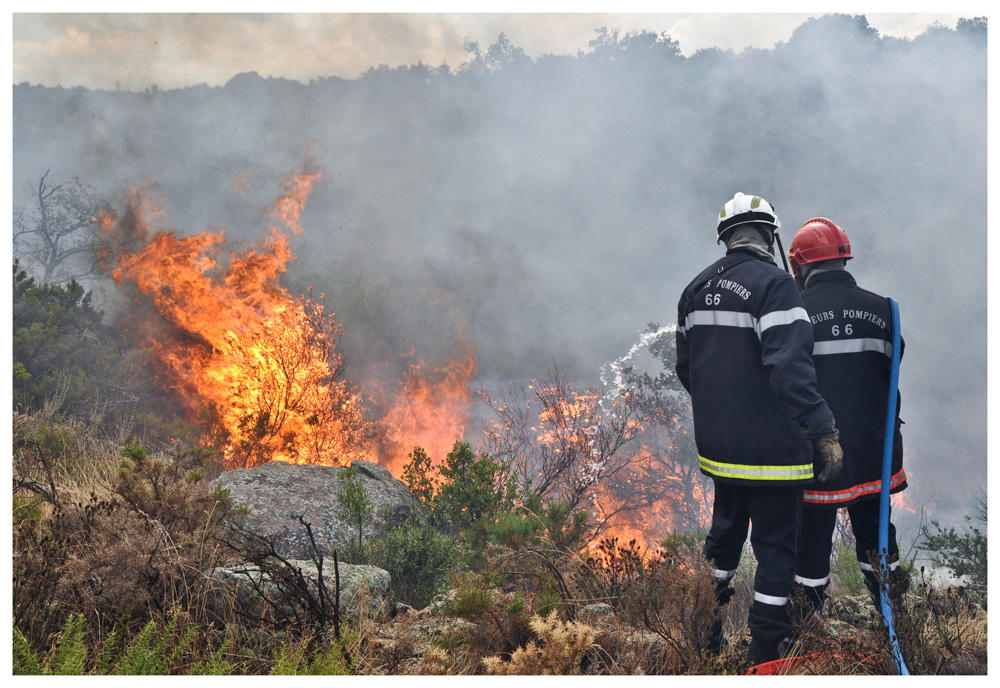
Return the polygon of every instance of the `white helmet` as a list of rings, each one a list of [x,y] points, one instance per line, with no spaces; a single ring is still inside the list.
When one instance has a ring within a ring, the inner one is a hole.
[[[717,243],[722,241],[724,233],[741,224],[756,223],[770,226],[773,232],[777,232],[780,227],[780,222],[772,205],[759,196],[748,196],[738,191],[734,197],[723,206],[718,217],[717,230]]]

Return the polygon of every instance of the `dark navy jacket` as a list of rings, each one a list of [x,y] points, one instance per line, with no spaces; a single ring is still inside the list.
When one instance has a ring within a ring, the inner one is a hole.
[[[813,480],[813,451],[801,428],[824,430],[833,426],[833,415],[817,389],[812,357],[813,341],[812,327],[793,277],[749,249],[735,249],[708,267],[683,291],[678,310],[676,373],[691,395],[697,448],[701,471],[719,481],[757,485],[806,484]]]
[[[881,488],[881,470],[892,350],[891,313],[887,299],[859,287],[851,274],[842,269],[813,274],[801,295],[812,322],[815,343],[813,353],[819,389],[836,417],[844,459],[841,475],[828,483],[811,486],[805,490],[804,501],[807,506],[845,506],[863,499],[878,498]],[[906,488],[898,402],[890,490],[894,493]]]

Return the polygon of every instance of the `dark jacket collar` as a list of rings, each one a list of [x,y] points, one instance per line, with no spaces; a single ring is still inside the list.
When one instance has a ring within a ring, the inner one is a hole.
[[[821,272],[812,274],[808,277],[807,284],[807,289],[812,289],[816,287],[833,284],[857,286],[855,278],[846,270],[828,270]]]

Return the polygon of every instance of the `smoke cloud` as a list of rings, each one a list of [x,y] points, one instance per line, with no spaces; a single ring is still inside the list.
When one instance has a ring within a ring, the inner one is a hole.
[[[325,78],[303,83],[244,72],[221,87],[200,86],[135,93],[16,85],[13,102],[14,207],[30,203],[28,186],[51,168],[50,180],[77,178],[110,194],[143,182],[165,198],[165,224],[187,233],[223,226],[231,238],[259,239],[280,178],[310,158],[323,175],[303,214],[288,285],[300,289],[313,282],[343,325],[350,374],[361,380],[379,365],[399,365],[404,353],[441,361],[462,339],[477,348],[478,383],[525,381],[555,364],[578,382],[598,385],[601,366],[627,353],[647,323],[672,324],[682,286],[724,250],[715,244],[715,216],[736,191],[762,195],[776,207],[786,247],[802,222],[817,215],[830,217],[849,233],[855,258],[848,266],[862,286],[899,301],[906,349],[901,376],[903,430],[913,503],[941,513],[967,513],[986,477],[986,170],[986,21],[932,28],[912,41],[879,36],[862,17],[832,16],[803,23],[785,44],[737,53],[709,48],[684,57],[673,42],[656,34],[598,33],[590,52],[532,57],[503,37],[449,70],[420,66],[373,68],[357,79]]]

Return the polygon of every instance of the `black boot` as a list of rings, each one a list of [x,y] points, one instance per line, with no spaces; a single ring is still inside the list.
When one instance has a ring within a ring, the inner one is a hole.
[[[735,593],[735,589],[728,586],[732,579],[716,580],[715,589],[716,601],[719,607],[720,618],[716,619],[710,629],[704,648],[707,654],[714,656],[719,655],[727,641],[727,639],[723,631],[723,622],[721,617],[722,609],[730,600]]]
[[[779,641],[760,641],[752,638],[748,650],[747,658],[750,663],[754,665],[761,664],[779,659],[781,656],[779,649]]]
[[[723,646],[727,640],[723,631],[723,623],[721,618],[715,620],[709,632],[708,638],[704,648],[707,654],[714,656],[718,656],[721,652]]]

